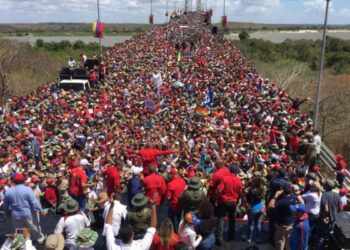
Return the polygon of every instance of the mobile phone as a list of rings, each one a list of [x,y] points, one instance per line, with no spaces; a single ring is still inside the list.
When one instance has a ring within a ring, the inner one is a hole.
[[[16,234],[18,234],[16,235],[23,234],[24,229],[22,228],[16,228]]]

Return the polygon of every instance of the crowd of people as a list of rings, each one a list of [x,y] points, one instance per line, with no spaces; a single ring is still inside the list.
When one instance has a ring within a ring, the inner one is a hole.
[[[304,101],[300,97],[292,98],[275,84],[261,77],[233,44],[212,32],[210,25],[204,23],[207,17],[197,13],[188,13],[172,19],[170,23],[160,26],[113,47],[102,55],[103,77],[97,79],[102,70],[96,69],[93,80],[99,83],[92,90],[78,92],[59,90],[57,83],[41,87],[26,96],[10,98],[0,112],[0,194],[1,210],[9,213],[15,229],[21,229],[12,242],[12,249],[35,249],[44,246],[48,249],[202,249],[212,249],[214,245],[221,246],[224,241],[238,240],[235,225],[238,218],[246,224],[246,232],[241,239],[249,242],[263,243],[262,221],[266,220],[269,226],[270,242],[278,249],[324,249],[328,233],[332,231],[337,213],[348,208],[346,188],[343,184],[346,174],[346,164],[341,155],[337,155],[336,180],[320,180],[318,167],[321,141],[309,115],[302,112],[300,106]],[[39,223],[41,216],[61,215],[52,235],[45,236]],[[228,229],[225,233],[225,218],[228,218]]]

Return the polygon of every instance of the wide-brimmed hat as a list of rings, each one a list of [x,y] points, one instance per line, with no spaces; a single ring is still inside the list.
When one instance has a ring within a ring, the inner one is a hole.
[[[200,179],[198,177],[195,177],[191,178],[188,182],[188,186],[193,189],[200,189],[202,187],[202,183]]]
[[[96,203],[100,204],[105,202],[108,201],[109,197],[108,199],[108,194],[106,192],[102,192],[98,194],[98,197]]]
[[[71,198],[72,199],[67,199],[64,203],[63,205],[62,203],[62,209],[64,213],[74,213],[78,211],[79,209],[79,205],[77,201]]]
[[[24,236],[22,234],[18,234],[20,235],[17,235],[13,241],[11,248],[11,250],[15,250],[19,249],[24,245],[25,241]]]
[[[148,202],[148,197],[145,196],[144,193],[139,193],[137,194],[133,197],[131,202],[134,207],[141,207],[145,206]]]
[[[46,240],[45,247],[49,249],[59,250],[63,250],[64,248],[65,241],[63,235],[61,234],[52,234],[48,236]]]
[[[93,246],[96,242],[98,237],[98,233],[94,231],[89,228],[84,228],[78,235],[76,241],[76,245],[81,248],[88,248]]]

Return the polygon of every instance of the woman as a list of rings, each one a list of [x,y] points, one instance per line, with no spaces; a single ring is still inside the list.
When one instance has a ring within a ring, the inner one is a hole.
[[[195,228],[197,234],[202,236],[202,240],[199,245],[196,249],[199,250],[211,250],[215,243],[215,237],[214,233],[215,229],[216,221],[213,216],[214,212],[214,208],[211,202],[205,200],[201,205],[199,208],[200,222]]]
[[[159,232],[155,234],[152,245],[151,250],[174,250],[177,243],[178,243],[179,239],[177,235],[174,231],[173,225],[170,219],[165,219],[161,224],[159,230]]]
[[[247,242],[251,242],[253,234],[254,229],[254,225],[256,229],[256,239],[260,241],[261,227],[261,223],[263,212],[264,205],[263,204],[263,198],[265,194],[265,188],[263,184],[263,180],[258,177],[254,177],[256,178],[253,178],[249,188],[248,189],[246,197],[247,202],[249,206],[248,213],[248,221]]]
[[[179,234],[180,240],[184,242],[187,246],[189,250],[193,250],[197,247],[198,247],[202,239],[202,236],[197,234],[194,228],[195,226],[200,224],[200,220],[192,213],[186,213],[184,218],[185,219],[180,222],[179,229]]]

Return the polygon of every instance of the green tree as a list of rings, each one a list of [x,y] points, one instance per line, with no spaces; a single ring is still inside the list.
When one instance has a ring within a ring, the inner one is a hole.
[[[44,40],[42,39],[37,39],[35,45],[37,48],[42,48],[45,44]]]
[[[73,45],[73,49],[77,50],[78,49],[84,49],[86,45],[85,44],[82,40],[78,40],[74,42]]]
[[[245,40],[249,38],[250,37],[248,32],[246,31],[241,31],[239,34],[240,41],[241,40]]]

